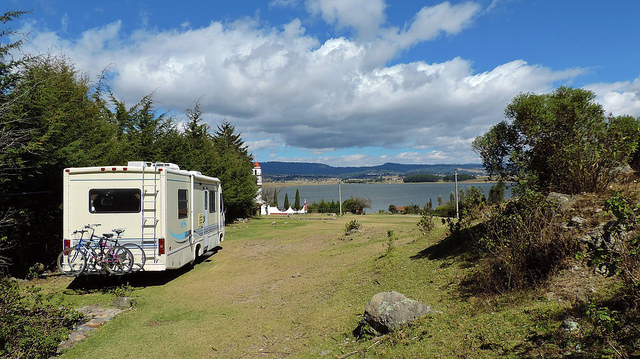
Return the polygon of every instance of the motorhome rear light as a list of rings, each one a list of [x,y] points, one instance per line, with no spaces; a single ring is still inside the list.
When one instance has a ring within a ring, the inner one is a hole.
[[[105,171],[105,168],[101,168],[101,171]]]
[[[64,245],[63,243],[64,249],[70,248],[71,247],[71,243],[70,239],[64,239]]]
[[[160,172],[162,172],[163,169],[161,168],[157,170]]]
[[[163,238],[159,238],[158,243],[158,249],[159,255],[164,255],[165,253],[165,239]]]
[[[123,171],[127,171],[128,168],[127,167],[123,167]]]
[[[114,167],[113,166],[112,171],[116,171],[116,168]]]

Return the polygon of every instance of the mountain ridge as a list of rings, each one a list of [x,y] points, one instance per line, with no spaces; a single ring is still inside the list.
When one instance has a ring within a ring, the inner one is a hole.
[[[267,162],[260,162],[263,176],[269,177],[274,176],[328,177],[347,177],[356,178],[382,176],[394,175],[399,176],[410,174],[425,173],[446,175],[444,174],[452,174],[456,168],[459,173],[480,174],[484,174],[484,167],[480,164],[469,163],[465,164],[405,164],[388,162],[381,165],[369,166],[348,166],[342,167],[332,166],[320,163],[302,162],[265,161]]]

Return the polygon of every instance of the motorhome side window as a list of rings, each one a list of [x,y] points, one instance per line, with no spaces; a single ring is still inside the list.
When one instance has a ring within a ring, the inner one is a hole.
[[[178,189],[178,219],[188,218],[188,191],[185,189]]]
[[[209,202],[210,204],[209,209],[209,213],[215,213],[216,211],[216,202],[215,200],[216,192],[210,191],[209,194]]]
[[[90,213],[136,213],[141,211],[141,189],[90,189],[89,194],[89,209]]]

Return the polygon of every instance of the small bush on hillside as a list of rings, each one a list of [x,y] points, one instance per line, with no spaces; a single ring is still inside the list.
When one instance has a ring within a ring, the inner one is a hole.
[[[6,278],[0,278],[0,357],[7,358],[47,358],[55,355],[59,343],[68,337],[69,331],[77,321],[81,318],[81,314],[52,303],[51,298],[40,293],[39,289],[35,288],[28,289],[23,293],[19,288],[18,284]]]
[[[397,239],[397,238],[393,230],[388,230],[387,233],[387,241],[385,245],[385,253],[382,257],[388,256],[389,255],[393,252],[394,248],[394,243]]]
[[[613,215],[614,219],[604,227],[603,240],[598,248],[592,248],[591,255],[591,261],[604,273],[608,276],[620,276],[629,290],[635,293],[637,298],[640,287],[640,225],[639,221],[640,211],[640,205],[631,201],[620,192],[614,191],[609,199],[605,200],[605,209]]]
[[[529,192],[520,198],[511,200],[495,208],[487,220],[475,235],[477,248],[486,255],[473,277],[473,281],[482,291],[500,292],[531,287],[540,283],[561,266],[567,257],[574,255],[578,249],[577,241],[565,235],[560,222],[559,210],[556,203],[546,200],[543,195],[535,192]]]
[[[424,234],[428,233],[435,228],[435,223],[432,215],[428,214],[423,214],[420,220],[418,221],[417,226],[422,233]]]
[[[356,231],[360,230],[361,226],[362,227],[361,223],[357,220],[352,220],[346,224],[345,227],[345,234],[348,235]]]

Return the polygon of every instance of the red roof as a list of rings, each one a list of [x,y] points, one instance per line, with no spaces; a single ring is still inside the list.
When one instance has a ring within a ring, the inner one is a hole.
[[[254,167],[260,167],[259,163],[257,161],[255,162],[254,163]]]

